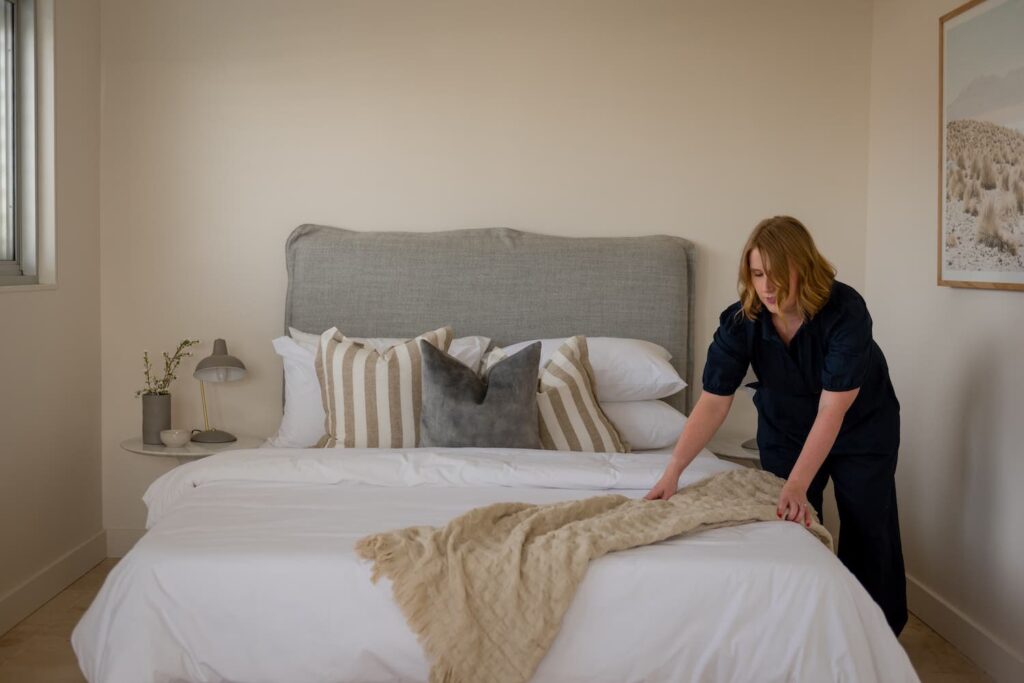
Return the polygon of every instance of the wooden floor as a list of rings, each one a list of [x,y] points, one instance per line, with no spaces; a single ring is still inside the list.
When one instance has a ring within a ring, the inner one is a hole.
[[[85,681],[79,670],[69,642],[71,631],[94,597],[116,560],[108,559],[96,567],[26,619],[0,638],[0,683],[80,683]],[[911,614],[910,621],[900,638],[923,683],[978,683],[992,681],[947,642]]]

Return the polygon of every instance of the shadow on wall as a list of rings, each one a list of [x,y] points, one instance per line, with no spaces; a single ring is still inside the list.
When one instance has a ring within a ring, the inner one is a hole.
[[[993,516],[1001,506],[994,504],[999,476],[997,460],[994,456],[999,446],[995,438],[1005,426],[999,424],[1000,407],[997,403],[1000,392],[994,389],[1000,384],[1000,370],[996,362],[1000,355],[983,344],[973,344],[974,354],[959,365],[960,374],[953,386],[963,389],[953,392],[959,398],[955,413],[963,417],[961,424],[953,428],[958,438],[956,445],[951,451],[953,457],[949,464],[952,476],[946,478],[947,490],[935,500],[943,508],[934,519],[947,521],[950,532],[950,550],[963,558],[954,579],[973,603],[986,593],[985,567],[993,567],[995,560],[990,556],[1001,540],[993,536]]]

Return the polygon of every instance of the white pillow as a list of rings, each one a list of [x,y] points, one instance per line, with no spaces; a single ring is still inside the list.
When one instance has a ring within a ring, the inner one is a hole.
[[[687,385],[670,363],[671,355],[665,348],[651,342],[636,339],[603,337],[588,337],[589,361],[594,373],[595,388],[598,401],[605,402],[641,401],[663,398],[681,391]],[[561,339],[538,340],[542,343],[540,366],[543,367],[565,340]],[[504,347],[504,351],[510,356],[537,340],[530,340]]]
[[[301,347],[315,353],[319,345],[321,335],[302,331],[289,326],[289,335],[292,340]]]
[[[264,447],[297,448],[314,447],[324,433],[325,417],[321,396],[321,389],[315,370],[315,352],[303,346],[288,336],[283,336],[272,341],[275,351],[282,358],[285,376],[285,402],[284,411],[278,431],[264,443]]]
[[[672,446],[676,443],[686,422],[686,416],[659,399],[646,401],[614,402],[601,402],[601,407],[620,435],[633,451],[659,449]]]
[[[315,354],[321,337],[290,328],[291,337],[285,336],[274,339],[272,343],[276,352],[282,358],[285,375],[285,407],[278,432],[264,443],[263,447],[296,448],[314,447],[324,433],[325,419],[320,386],[315,369]],[[453,340],[449,349],[450,354],[476,371],[490,342],[489,337],[471,336]],[[398,339],[368,339],[362,340],[381,350],[408,340]]]

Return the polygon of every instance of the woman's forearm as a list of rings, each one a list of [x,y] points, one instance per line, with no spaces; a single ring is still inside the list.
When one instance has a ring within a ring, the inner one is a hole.
[[[837,438],[847,411],[859,393],[859,389],[845,392],[823,392],[817,415],[799,456],[787,480],[807,490],[833,446]]]
[[[733,396],[720,396],[703,391],[688,419],[681,435],[675,446],[669,467],[678,477],[707,444],[727,417],[733,400]]]

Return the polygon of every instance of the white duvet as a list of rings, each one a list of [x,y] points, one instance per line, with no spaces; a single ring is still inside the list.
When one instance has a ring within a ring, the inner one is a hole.
[[[113,571],[72,635],[72,645],[90,683],[198,682],[283,683],[426,681],[429,663],[393,601],[389,582],[370,583],[370,565],[354,556],[353,544],[366,534],[414,525],[440,525],[471,508],[506,500],[542,503],[589,496],[608,488],[638,498],[658,479],[668,456],[664,454],[607,455],[493,449],[330,450],[263,449],[227,452],[176,468],[156,481],[146,493],[149,531]],[[534,680],[559,682],[702,681],[770,682],[775,681],[918,681],[881,612],[856,580],[821,543],[794,522],[769,522],[716,530],[605,556],[592,563]],[[705,452],[684,472],[682,486],[732,466]]]

